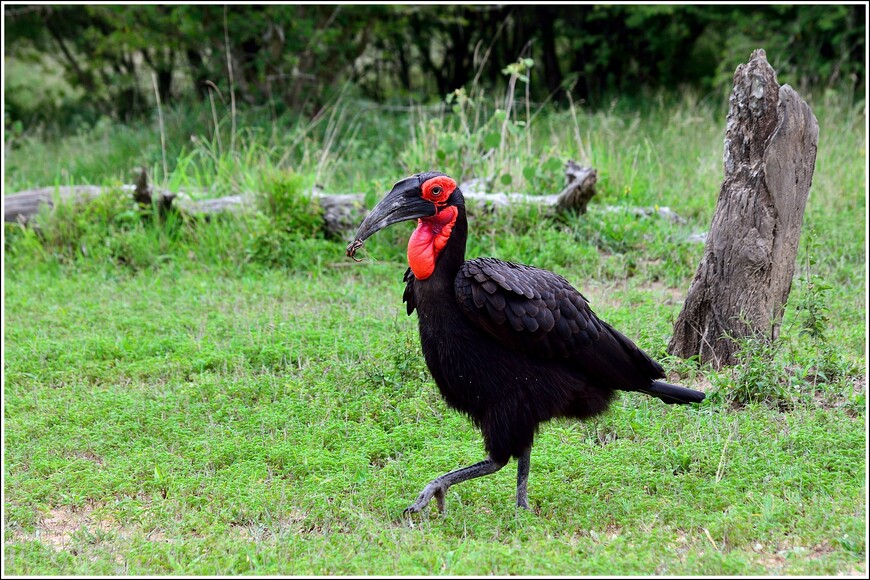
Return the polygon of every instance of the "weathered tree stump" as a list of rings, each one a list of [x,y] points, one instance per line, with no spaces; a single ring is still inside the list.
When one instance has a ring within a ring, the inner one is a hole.
[[[737,67],[729,103],[724,150],[724,176],[703,257],[675,326],[668,352],[686,358],[696,355],[717,368],[734,363],[738,346],[734,339],[751,336],[777,337],[784,306],[791,288],[803,217],[814,170],[818,138],[818,123],[809,107],[789,85],[780,86],[762,48],[752,52],[749,62]]]

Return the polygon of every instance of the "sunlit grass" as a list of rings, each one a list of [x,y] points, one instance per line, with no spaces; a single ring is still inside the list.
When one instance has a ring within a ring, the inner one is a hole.
[[[109,195],[84,209],[62,206],[40,218],[38,232],[7,224],[5,252],[4,419],[5,571],[14,574],[603,574],[866,574],[866,326],[864,106],[829,93],[811,102],[821,124],[819,152],[798,266],[780,344],[747,346],[744,366],[718,371],[666,355],[665,347],[703,248],[686,237],[709,226],[719,187],[725,108],[707,99],[651,100],[641,108],[600,110],[541,111],[527,133],[512,134],[502,153],[503,171],[484,150],[495,105],[481,102],[467,112],[468,131],[440,113],[384,114],[372,109],[329,109],[316,120],[242,124],[232,152],[225,124],[216,131],[211,113],[168,113],[169,187],[217,195],[266,189],[270,196],[257,213],[197,222],[140,213],[122,194]],[[401,298],[408,224],[383,231],[366,245],[371,261],[357,265],[344,258],[344,243],[316,232],[317,214],[299,195],[313,184],[333,192],[361,191],[376,197],[411,170],[441,169],[481,177],[512,175],[511,189],[546,185],[548,177],[522,175],[528,164],[583,156],[599,170],[599,192],[586,215],[554,220],[528,208],[491,216],[471,211],[468,256],[491,255],[556,270],[583,291],[597,313],[662,361],[673,380],[708,391],[708,401],[694,408],[672,408],[640,396],[624,393],[608,413],[590,422],[556,422],[542,427],[532,457],[529,514],[513,508],[514,464],[493,476],[450,488],[447,514],[424,517],[412,527],[398,516],[429,478],[482,457],[481,437],[465,418],[446,408],[422,362],[414,317],[406,317]],[[128,167],[146,164],[162,184],[160,140],[151,125],[128,128],[107,126],[61,140],[20,142],[7,158],[6,190],[56,183],[129,182]],[[684,225],[605,210],[604,205],[667,205],[688,220]],[[456,166],[416,167],[438,161],[427,140],[449,138],[466,148],[467,160],[445,154]],[[823,336],[807,335],[807,315],[825,308]]]

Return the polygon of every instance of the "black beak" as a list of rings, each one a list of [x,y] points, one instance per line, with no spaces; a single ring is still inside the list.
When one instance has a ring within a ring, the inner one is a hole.
[[[347,248],[347,255],[353,258],[355,252],[361,247],[364,241],[378,231],[398,222],[431,216],[436,213],[435,205],[421,197],[420,182],[419,177],[415,176],[400,180],[391,190],[375,207],[367,216],[359,227],[354,240]]]

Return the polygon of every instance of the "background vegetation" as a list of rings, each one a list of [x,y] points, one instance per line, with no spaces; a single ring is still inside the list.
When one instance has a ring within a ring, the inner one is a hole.
[[[634,95],[646,88],[713,90],[727,93],[734,69],[753,49],[764,45],[781,80],[798,88],[842,86],[863,94],[865,41],[863,5],[778,5],[769,6],[615,5],[479,5],[357,6],[351,5],[213,6],[5,6],[7,114],[12,123],[62,118],[73,125],[107,114],[124,121],[154,109],[154,84],[164,105],[193,97],[231,99],[231,91],[239,105],[268,108],[274,116],[290,111],[312,115],[336,92],[349,83],[361,98],[404,105],[413,102],[437,103],[451,91],[477,84],[491,91],[504,85],[501,67],[525,57],[537,63],[528,91],[534,101],[574,99],[600,105],[608,94]],[[63,74],[46,86],[48,71]]]
[[[140,165],[160,184],[206,196],[255,191],[262,194],[252,211],[206,221],[139,207],[119,191],[82,206],[59,204],[29,227],[4,225],[4,569],[11,574],[859,574],[866,575],[866,104],[863,99],[863,14],[854,7],[554,7],[534,13],[527,7],[229,7],[202,7],[7,7],[6,119],[5,191],[56,184],[128,184]],[[405,316],[401,296],[408,226],[389,228],[366,243],[370,261],[357,265],[344,258],[345,240],[327,236],[309,190],[364,191],[370,204],[407,173],[437,167],[461,179],[484,178],[490,188],[550,193],[562,185],[561,166],[571,158],[599,170],[598,192],[586,215],[555,218],[525,207],[495,215],[472,211],[469,256],[490,255],[557,270],[584,292],[595,311],[664,363],[671,379],[709,393],[701,406],[675,409],[626,393],[605,416],[586,423],[558,422],[545,426],[536,442],[530,481],[531,514],[513,508],[514,463],[497,475],[450,489],[447,514],[406,521],[399,514],[431,476],[481,458],[480,434],[442,402],[421,358],[414,319]],[[820,121],[820,143],[797,269],[780,340],[744,343],[740,365],[719,371],[667,355],[664,348],[704,247],[690,238],[708,229],[722,176],[722,143],[730,74],[762,45],[783,81],[796,84]],[[545,71],[548,36],[568,91],[551,95]],[[670,206],[685,222],[635,217],[632,206]],[[471,66],[459,75],[459,50],[463,40]],[[199,50],[203,74],[197,82],[190,50]],[[226,40],[233,63],[233,88],[226,65]]]

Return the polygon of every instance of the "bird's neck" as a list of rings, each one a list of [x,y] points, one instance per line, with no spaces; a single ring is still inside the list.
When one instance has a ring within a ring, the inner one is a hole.
[[[412,271],[418,280],[427,280],[434,276],[446,278],[451,282],[464,262],[467,236],[467,220],[464,205],[446,207],[433,216],[419,219],[417,227],[409,239],[408,250],[408,260]]]
[[[466,212],[464,206],[457,206],[458,211],[449,236],[437,257],[431,274],[424,278],[418,278],[416,272],[413,284],[413,290],[415,305],[418,317],[421,339],[425,344],[441,345],[430,352],[440,351],[444,344],[444,339],[458,328],[457,318],[464,317],[460,309],[456,308],[455,297],[455,280],[460,268],[465,261],[467,230]]]

